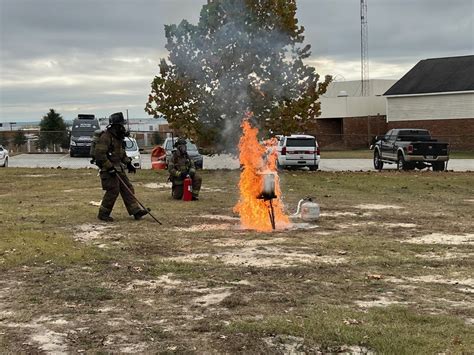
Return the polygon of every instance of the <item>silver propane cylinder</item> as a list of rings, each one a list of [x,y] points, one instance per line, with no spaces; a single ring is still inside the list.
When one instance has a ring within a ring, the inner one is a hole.
[[[298,217],[307,222],[310,222],[315,221],[319,218],[320,214],[320,205],[315,202],[313,202],[311,198],[307,198],[300,200],[297,207],[297,212],[292,216],[297,217]]]

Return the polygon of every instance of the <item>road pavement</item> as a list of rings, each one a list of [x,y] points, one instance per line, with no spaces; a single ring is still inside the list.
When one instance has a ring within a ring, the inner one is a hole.
[[[11,156],[9,162],[9,167],[40,168],[67,168],[71,169],[90,168],[96,168],[95,165],[90,164],[90,158],[70,157],[68,153],[64,155],[58,154],[20,154],[22,155]],[[374,171],[373,164],[371,159],[322,159],[320,163],[320,171]],[[239,169],[239,163],[237,159],[229,155],[215,155],[213,156],[204,156],[204,169],[212,170],[219,169]],[[448,163],[448,170],[459,171],[474,171],[474,159],[451,159]],[[146,154],[142,154],[142,169],[151,169],[151,164],[150,155]],[[397,168],[395,164],[386,164],[383,170],[393,170]]]

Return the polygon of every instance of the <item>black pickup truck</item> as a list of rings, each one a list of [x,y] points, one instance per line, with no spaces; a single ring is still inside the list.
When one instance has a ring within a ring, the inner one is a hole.
[[[374,168],[377,170],[382,170],[384,163],[397,164],[397,170],[412,170],[416,168],[421,169],[431,166],[434,171],[443,171],[446,167],[446,163],[449,159],[448,143],[439,142],[431,137],[430,131],[423,129],[392,129],[383,136],[376,136],[373,144],[370,148],[374,150]]]

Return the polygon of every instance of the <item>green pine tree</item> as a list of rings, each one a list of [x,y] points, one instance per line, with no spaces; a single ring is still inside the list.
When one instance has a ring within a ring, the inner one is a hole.
[[[27,139],[26,136],[23,131],[19,130],[15,133],[13,140],[13,143],[17,149],[17,152],[20,148],[20,147],[27,143]]]
[[[259,126],[264,135],[275,133],[286,134],[304,130],[320,113],[319,96],[325,92],[332,77],[328,76],[321,83],[315,69],[304,64],[303,60],[310,55],[310,45],[304,46],[304,28],[299,26],[296,16],[296,0],[208,0],[201,10],[199,23],[195,26],[184,20],[178,25],[165,26],[169,58],[160,62],[160,74],[154,78],[145,111],[153,115],[160,113],[165,115],[172,128],[195,139],[201,144],[214,144],[219,151],[235,147],[240,133],[241,120],[248,111],[253,112],[255,124]]]
[[[55,109],[51,109],[42,119],[40,123],[40,135],[38,145],[40,149],[44,149],[47,147],[58,145],[63,148],[67,148],[68,140],[68,136],[67,127],[61,115],[53,110]]]

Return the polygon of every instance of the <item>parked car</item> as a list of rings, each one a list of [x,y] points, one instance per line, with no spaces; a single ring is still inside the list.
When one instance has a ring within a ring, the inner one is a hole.
[[[308,167],[310,170],[315,171],[319,168],[320,158],[320,151],[319,146],[315,137],[310,135],[298,135],[285,136],[280,136],[277,148],[278,157],[277,164],[279,169],[288,168]]]
[[[416,168],[422,169],[431,166],[434,171],[441,171],[445,169],[446,163],[449,159],[448,143],[439,142],[435,139],[433,139],[429,131],[425,129],[392,129],[382,136],[375,137],[375,142],[371,147],[374,151],[374,168],[381,171],[385,163],[392,164],[397,164],[397,170],[412,170]]]
[[[140,169],[141,167],[141,157],[140,153],[143,149],[139,149],[137,142],[134,138],[128,137],[127,136],[124,140],[125,144],[125,149],[127,156],[131,158],[132,159],[132,163],[135,168]]]
[[[190,157],[193,161],[195,165],[196,169],[203,169],[203,157],[200,153],[197,146],[191,141],[187,138],[187,152]],[[162,146],[165,150],[166,154],[166,164],[167,166],[171,158],[173,152],[176,148],[173,146],[178,139],[178,137],[172,137],[174,138],[168,137],[170,138],[166,138]]]
[[[0,145],[0,167],[8,167],[8,165],[9,153],[7,149]]]

